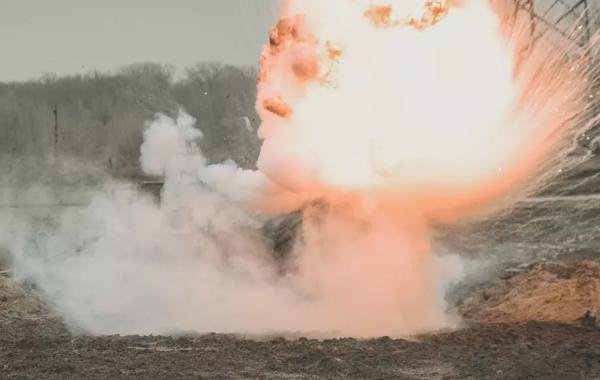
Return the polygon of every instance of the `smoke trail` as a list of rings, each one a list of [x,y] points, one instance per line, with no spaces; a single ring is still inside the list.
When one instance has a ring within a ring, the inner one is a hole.
[[[240,170],[231,162],[209,166],[196,142],[201,136],[192,118],[182,113],[176,121],[161,115],[149,124],[141,150],[143,171],[166,179],[159,205],[133,190],[96,197],[86,209],[67,211],[56,220],[42,219],[21,228],[10,215],[2,240],[15,255],[15,277],[34,282],[73,326],[94,333],[168,333],[176,331],[262,333],[270,331],[313,331],[360,336],[407,334],[451,325],[456,321],[446,311],[443,288],[460,277],[462,267],[458,257],[437,257],[430,247],[434,223],[449,223],[483,213],[544,180],[580,129],[585,113],[584,60],[568,62],[566,54],[537,49],[522,63],[517,53],[527,42],[501,22],[502,10],[482,1],[409,1],[397,2],[330,0],[288,2],[263,54],[257,105],[263,121],[260,133],[264,140],[257,172]],[[302,213],[302,228],[287,259],[277,261],[261,230],[268,216],[292,211]]]

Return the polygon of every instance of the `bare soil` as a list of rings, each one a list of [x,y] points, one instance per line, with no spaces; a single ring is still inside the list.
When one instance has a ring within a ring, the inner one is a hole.
[[[524,322],[533,320],[542,321],[572,323],[582,317],[587,311],[595,313],[600,310],[600,264],[592,261],[582,261],[568,264],[560,263],[541,263],[532,265],[525,271],[521,273],[509,273],[492,287],[481,289],[464,301],[459,308],[460,314],[466,319],[480,323],[491,323]]]
[[[483,318],[496,312],[505,296],[522,286],[528,276],[536,281],[559,270],[550,266],[535,266],[524,273],[499,281],[486,291],[494,295],[479,303],[481,290],[464,303],[465,316],[479,321],[467,323],[460,330],[435,333],[407,340],[396,340],[385,337],[371,340],[342,339],[318,340],[294,337],[247,337],[214,334],[199,336],[164,337],[158,336],[117,336],[95,337],[70,334],[59,318],[46,308],[34,291],[25,289],[0,275],[0,378],[38,378],[51,379],[74,378],[216,378],[372,379],[493,379],[587,379],[600,378],[600,330],[593,326],[585,326],[576,321],[520,321],[516,318]],[[585,270],[570,272],[570,278],[579,276],[574,272],[588,274]],[[565,297],[559,297],[556,301],[565,302]],[[536,314],[526,316],[536,320]]]

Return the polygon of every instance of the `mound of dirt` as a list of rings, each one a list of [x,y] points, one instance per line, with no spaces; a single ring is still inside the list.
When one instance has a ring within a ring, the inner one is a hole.
[[[459,312],[466,320],[483,323],[495,323],[537,321],[544,321],[572,323],[579,321],[586,312],[593,311],[600,311],[600,264],[596,262],[583,261],[569,264],[544,263],[531,266],[525,271],[507,276],[490,288],[481,290],[467,299],[459,308]]]
[[[38,295],[17,285],[10,279],[0,274],[0,325],[8,323],[16,320],[29,319],[39,319],[52,317],[51,313],[46,305]]]

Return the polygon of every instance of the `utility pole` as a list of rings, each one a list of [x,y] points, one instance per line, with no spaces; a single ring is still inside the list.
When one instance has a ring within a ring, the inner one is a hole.
[[[54,118],[54,157],[57,158],[58,156],[58,107],[55,103],[53,110]]]

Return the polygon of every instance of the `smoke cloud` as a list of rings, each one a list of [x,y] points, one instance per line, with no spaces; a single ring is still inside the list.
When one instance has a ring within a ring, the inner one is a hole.
[[[414,318],[413,309],[421,303],[418,290],[409,295],[401,289],[416,278],[440,279],[430,290],[441,298],[448,279],[441,279],[438,273],[449,273],[447,265],[452,265],[456,274],[460,273],[460,263],[451,257],[443,260],[430,258],[429,274],[403,270],[411,266],[421,268],[404,240],[393,233],[389,239],[385,220],[374,232],[364,231],[355,225],[340,227],[349,223],[341,216],[323,218],[319,227],[309,222],[310,228],[316,228],[298,248],[303,252],[284,274],[260,231],[265,217],[254,214],[243,200],[252,199],[249,191],[269,184],[258,172],[245,172],[231,164],[209,165],[196,144],[202,133],[194,127],[194,119],[183,113],[175,120],[161,114],[148,125],[141,151],[142,166],[148,174],[164,175],[165,185],[160,204],[130,188],[119,188],[111,194],[97,195],[86,208],[67,211],[55,217],[44,215],[43,219],[28,218],[20,225],[12,224],[3,238],[15,256],[14,274],[18,279],[35,283],[74,329],[99,334],[206,332],[260,333],[297,331],[365,335],[408,332],[417,327],[437,326],[445,318],[443,306],[428,322]],[[317,246],[336,247],[325,257],[307,252]],[[349,239],[345,232],[357,233],[356,239]],[[388,244],[398,245],[394,251],[387,249]],[[397,298],[397,302],[388,303],[388,297]],[[404,277],[399,283],[394,278],[400,275]]]

